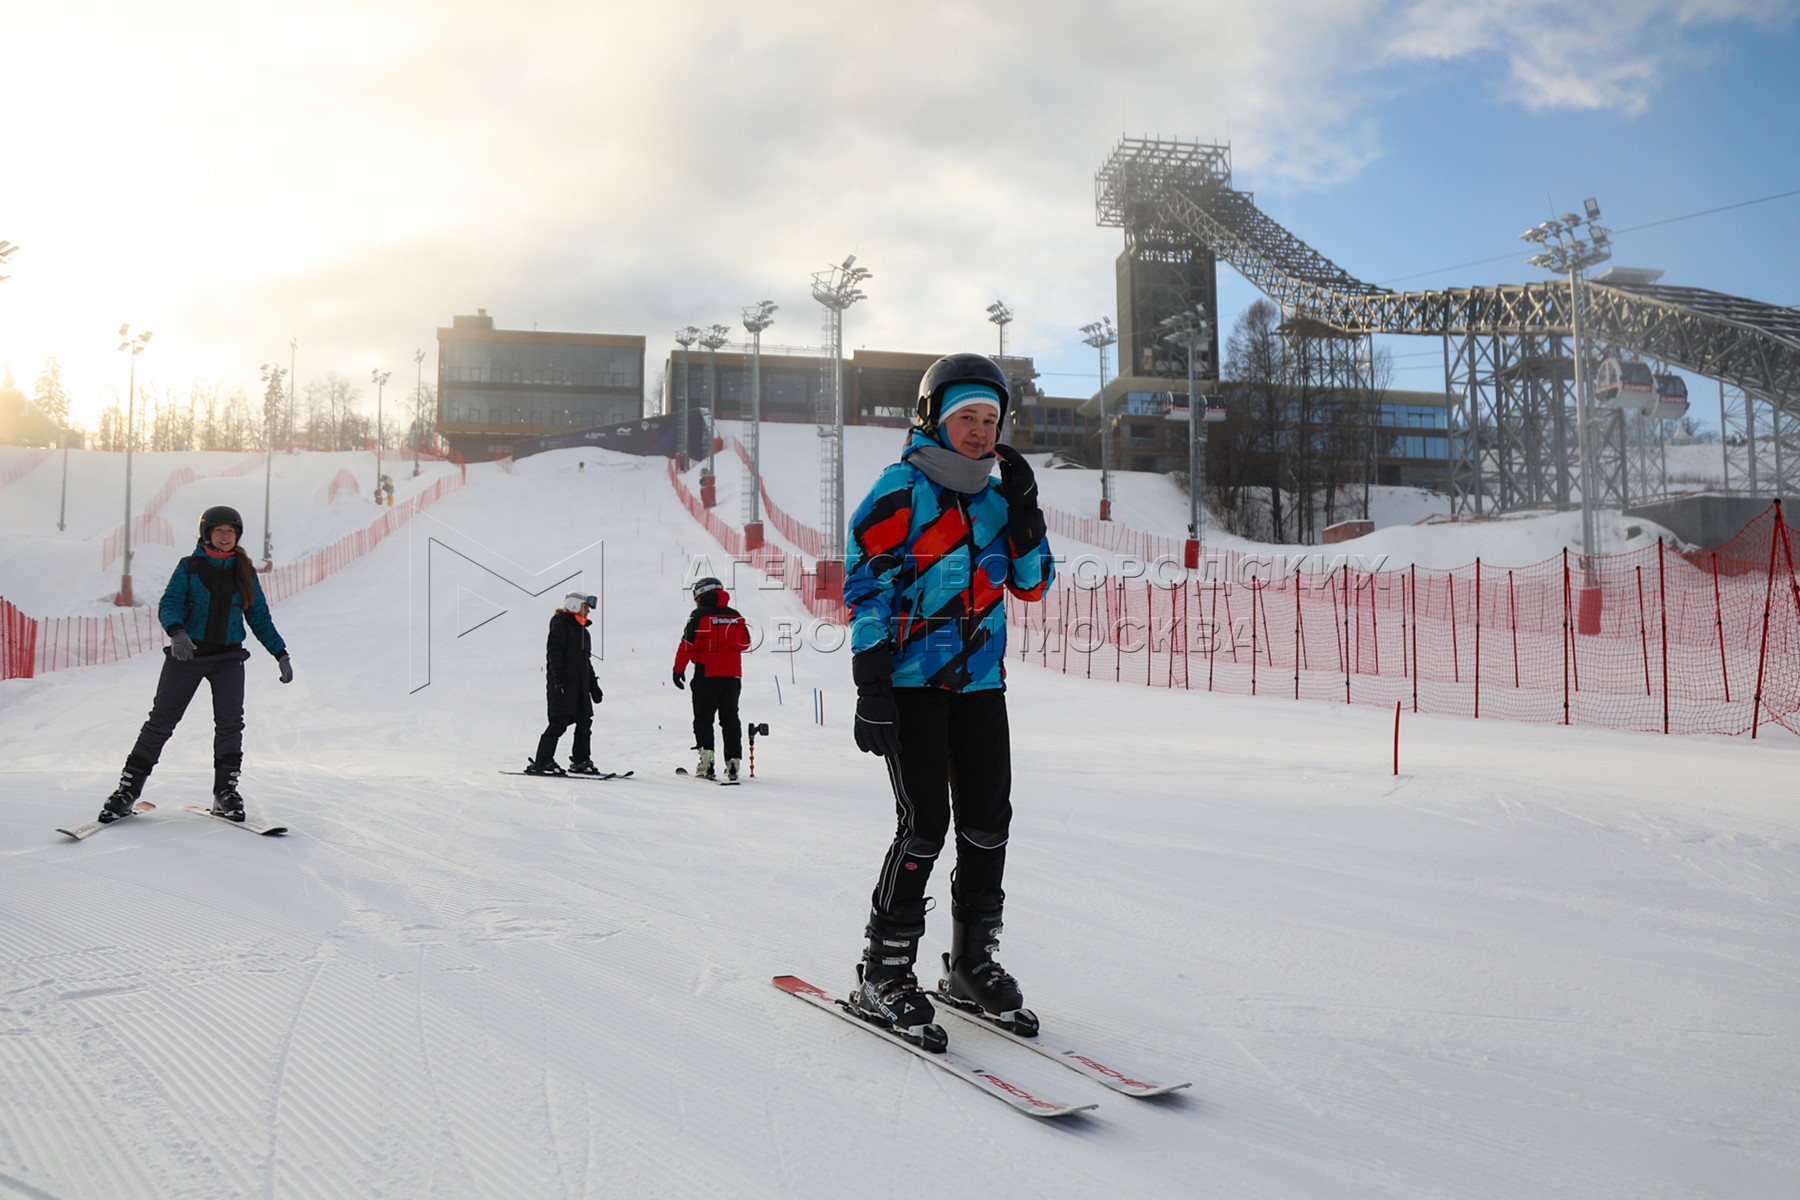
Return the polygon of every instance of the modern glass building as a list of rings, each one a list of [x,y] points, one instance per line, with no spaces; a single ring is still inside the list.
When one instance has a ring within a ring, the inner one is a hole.
[[[912,420],[920,377],[941,354],[857,349],[847,355],[843,366],[847,424],[908,425]],[[752,357],[748,350],[737,349],[673,351],[665,364],[666,392],[663,403],[669,411],[679,411],[685,393],[689,406],[712,409],[719,420],[749,420]],[[762,387],[761,414],[764,421],[805,423],[831,420],[832,359],[823,354],[801,354],[765,349],[761,356]],[[1030,359],[1009,356],[1000,363],[1011,378],[1023,381],[1014,388],[1016,404],[1034,395],[1035,369]],[[712,394],[716,380],[718,396],[716,406]]]
[[[455,316],[451,328],[438,328],[438,431],[467,460],[485,460],[508,453],[514,440],[635,420],[643,416],[645,340],[641,335],[591,334],[497,329],[484,308],[472,316]]]

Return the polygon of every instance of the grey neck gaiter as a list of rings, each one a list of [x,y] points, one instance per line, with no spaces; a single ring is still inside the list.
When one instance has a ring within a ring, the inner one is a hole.
[[[966,495],[979,494],[986,486],[995,461],[991,458],[973,459],[955,451],[936,445],[924,445],[914,450],[908,457],[908,461],[919,467],[934,483]]]

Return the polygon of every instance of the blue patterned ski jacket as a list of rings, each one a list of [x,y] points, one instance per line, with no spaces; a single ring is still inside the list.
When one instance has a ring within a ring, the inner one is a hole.
[[[852,650],[858,652],[886,643],[892,647],[895,687],[932,687],[961,692],[1003,688],[1006,639],[1004,596],[1007,591],[1024,600],[1038,600],[1055,577],[1047,538],[1028,546],[1013,545],[1008,532],[1008,506],[995,478],[972,496],[936,484],[907,459],[920,447],[939,444],[921,430],[912,430],[899,462],[885,469],[852,515],[843,596],[851,612]]]
[[[244,610],[231,559],[215,560],[206,554],[204,543],[197,543],[195,553],[177,563],[158,607],[159,622],[170,635],[183,628],[195,642],[197,654],[216,654],[240,646],[245,638],[245,620],[259,641],[277,659],[287,649],[273,622],[259,580],[253,581],[253,602],[247,614]]]

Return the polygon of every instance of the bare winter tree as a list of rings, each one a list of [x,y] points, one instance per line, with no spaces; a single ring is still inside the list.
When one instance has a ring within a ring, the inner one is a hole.
[[[217,385],[196,383],[190,387],[190,410],[194,415],[199,448],[209,450],[222,448],[223,442],[223,417],[221,399]]]
[[[1236,516],[1240,532],[1285,541],[1286,528],[1281,493],[1284,441],[1284,392],[1288,377],[1287,350],[1279,332],[1281,313],[1273,303],[1258,298],[1240,315],[1227,341],[1223,376],[1231,386],[1233,408],[1241,413],[1241,427],[1236,440],[1240,452],[1228,466],[1228,476],[1239,500]],[[1254,509],[1253,493],[1258,486],[1267,491],[1267,521]]]
[[[233,387],[225,398],[222,419],[224,449],[243,450],[260,445],[260,421],[248,396],[241,387]]]
[[[1376,479],[1380,457],[1389,449],[1383,443],[1383,412],[1395,372],[1391,351],[1387,347],[1370,345],[1365,369],[1358,374],[1361,383],[1357,417],[1361,441],[1362,477],[1360,516],[1366,521],[1370,515],[1371,489]]]

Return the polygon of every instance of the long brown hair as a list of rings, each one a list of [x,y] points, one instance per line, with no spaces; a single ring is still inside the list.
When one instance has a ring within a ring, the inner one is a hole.
[[[234,549],[234,561],[232,569],[242,601],[243,608],[246,614],[253,605],[256,591],[254,562],[239,543]]]

